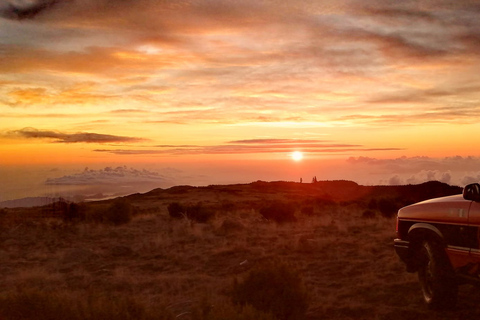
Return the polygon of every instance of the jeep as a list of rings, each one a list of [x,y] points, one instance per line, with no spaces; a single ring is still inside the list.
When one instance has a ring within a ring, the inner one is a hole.
[[[424,301],[431,308],[438,309],[454,307],[457,300],[458,285],[472,281],[480,282],[480,184],[474,183],[464,187],[462,194],[432,199],[413,204],[402,208],[397,212],[396,231],[397,236],[394,242],[394,247],[397,254],[406,265],[407,272],[418,272],[418,276]]]

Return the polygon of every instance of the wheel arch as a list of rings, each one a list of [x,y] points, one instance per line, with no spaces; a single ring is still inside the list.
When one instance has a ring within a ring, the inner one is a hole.
[[[444,237],[442,233],[438,228],[433,225],[426,223],[416,223],[409,228],[408,233],[408,237],[411,244],[420,245],[422,241],[427,240],[435,241],[440,244],[445,245],[445,241]]]
[[[425,241],[433,242],[438,246],[445,248],[446,244],[443,236],[440,230],[434,226],[430,224],[426,223],[416,223],[410,227],[408,232],[409,248],[409,256],[410,258],[407,264],[407,271],[412,272],[416,272],[420,266],[421,259],[418,258],[419,253],[423,243]]]

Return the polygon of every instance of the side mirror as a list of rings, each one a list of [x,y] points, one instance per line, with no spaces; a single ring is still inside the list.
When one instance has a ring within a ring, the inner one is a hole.
[[[480,184],[476,183],[474,183],[472,184],[466,185],[463,190],[463,195],[464,199],[474,201],[480,201]]]

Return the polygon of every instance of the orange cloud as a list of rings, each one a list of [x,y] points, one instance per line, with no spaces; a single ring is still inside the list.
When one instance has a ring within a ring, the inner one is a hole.
[[[193,155],[232,154],[255,154],[278,153],[287,153],[296,150],[301,150],[305,153],[314,154],[337,154],[346,153],[354,151],[358,152],[381,151],[394,151],[403,150],[400,148],[367,148],[361,145],[336,143],[331,141],[294,139],[252,139],[250,140],[241,140],[228,142],[227,144],[211,146],[179,145],[159,145],[154,149],[96,149],[95,152],[111,153],[119,155],[153,155],[157,154],[174,155]]]
[[[8,135],[10,137],[20,137],[28,139],[50,139],[58,143],[101,143],[99,144],[108,143],[132,143],[146,141],[146,139],[131,137],[119,136],[103,134],[83,132],[79,133],[68,134],[54,131],[40,130],[32,128],[25,128],[23,129],[9,132]]]

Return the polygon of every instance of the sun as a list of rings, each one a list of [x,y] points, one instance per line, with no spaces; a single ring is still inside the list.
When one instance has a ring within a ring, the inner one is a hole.
[[[291,156],[294,161],[299,161],[303,159],[303,153],[299,151],[296,151],[292,152]]]

